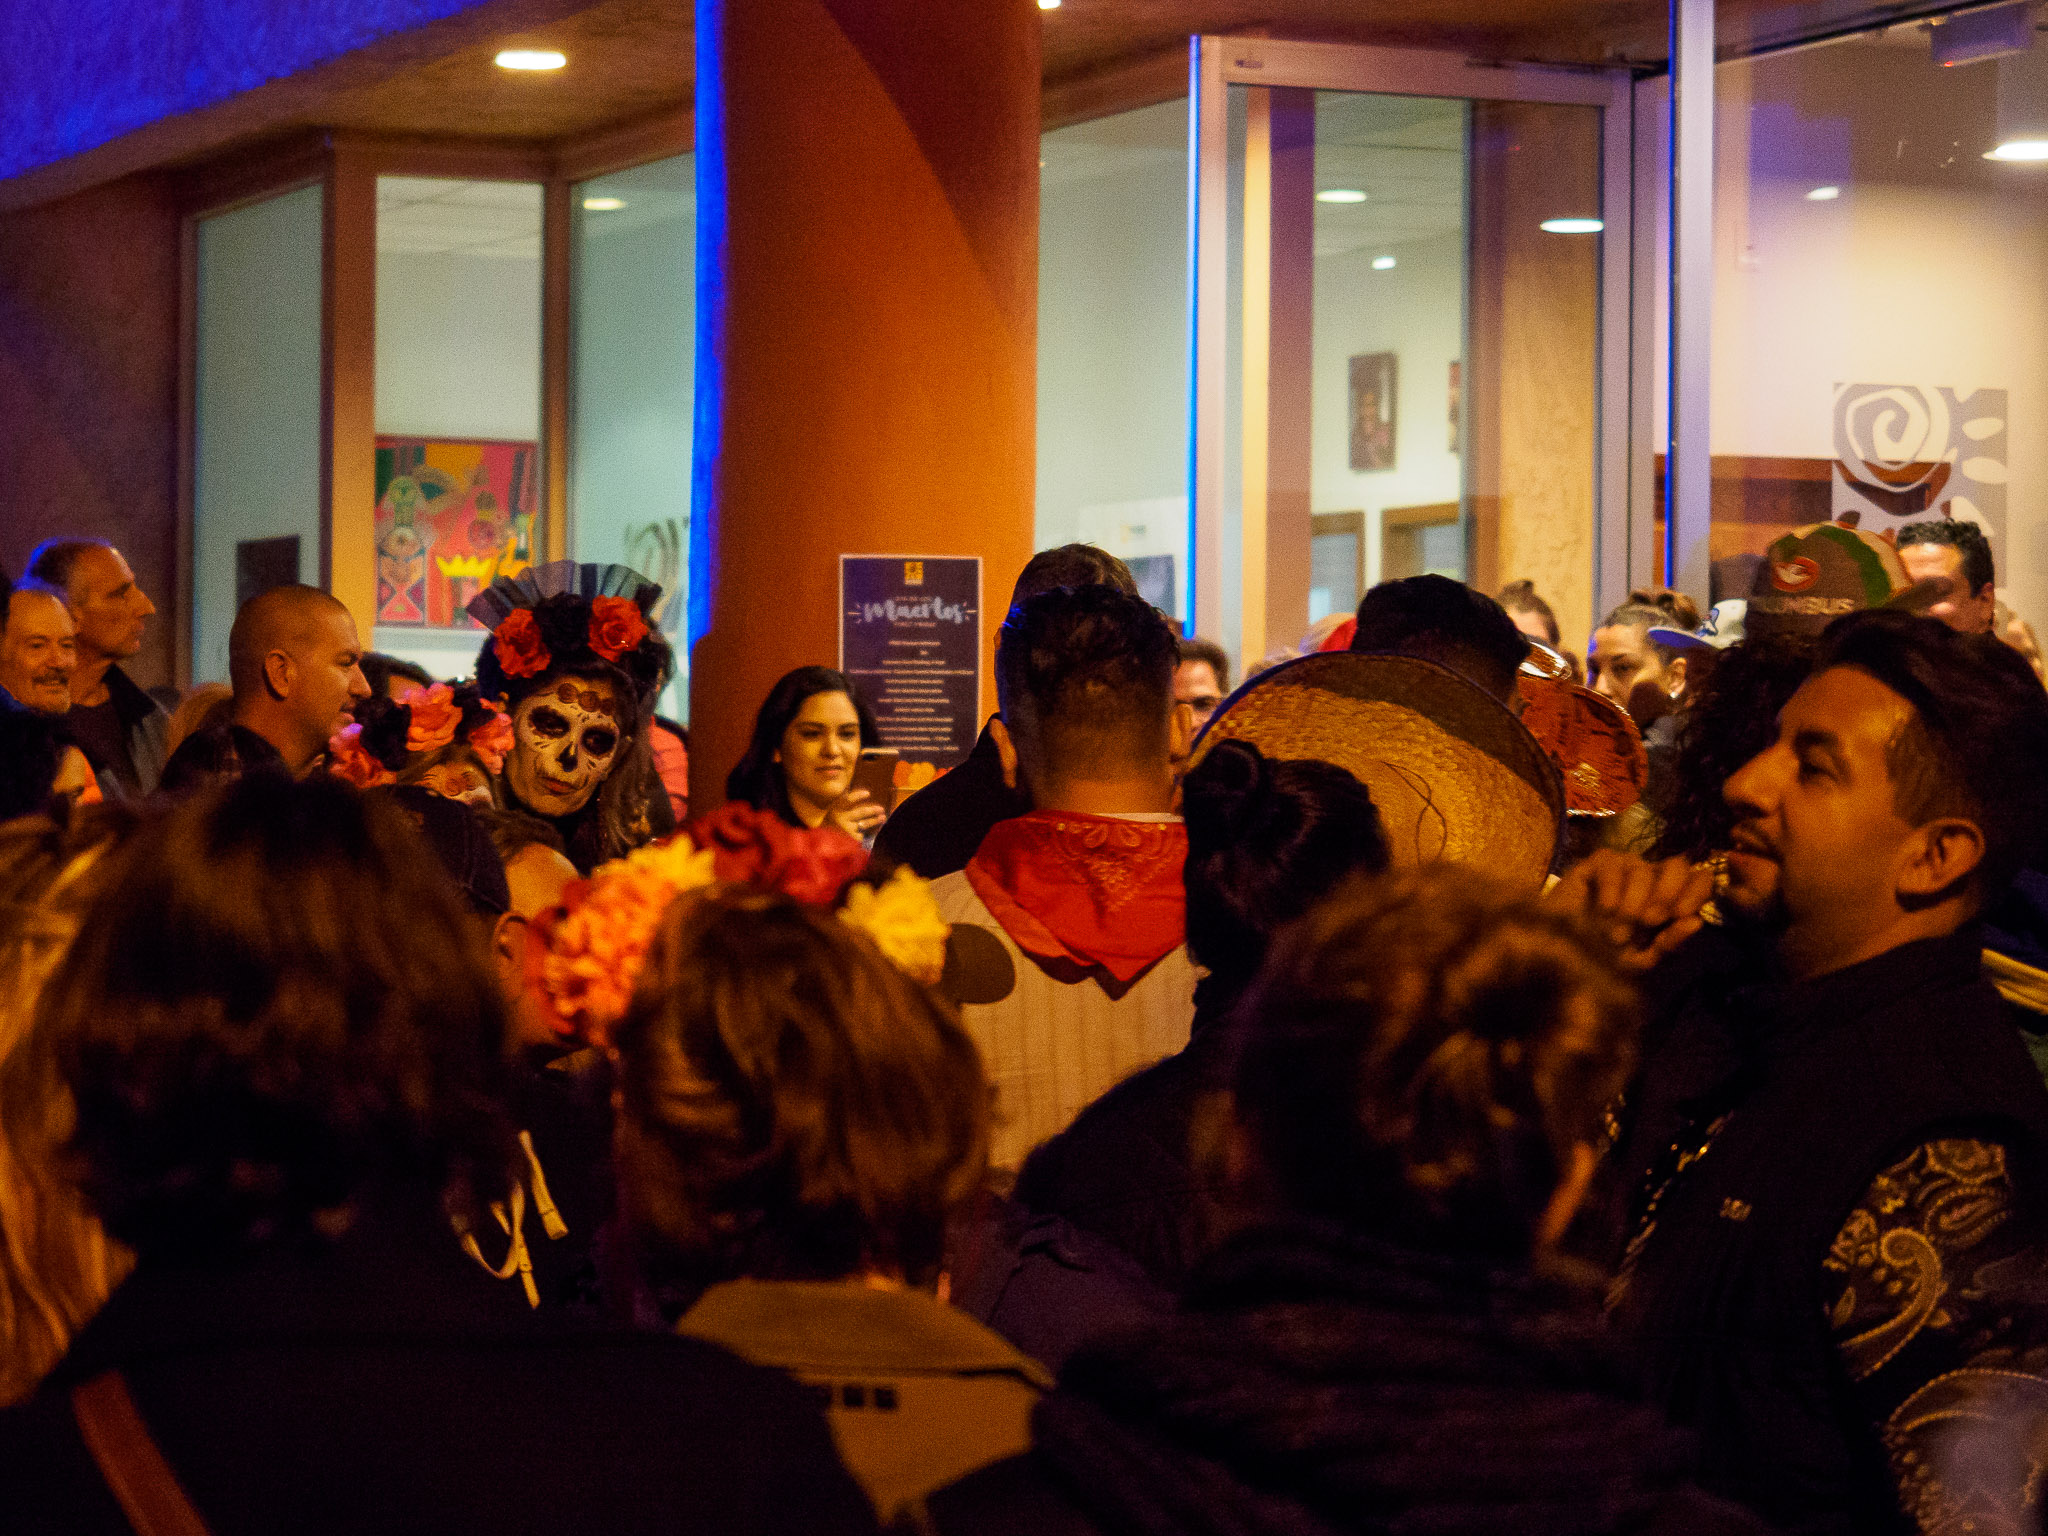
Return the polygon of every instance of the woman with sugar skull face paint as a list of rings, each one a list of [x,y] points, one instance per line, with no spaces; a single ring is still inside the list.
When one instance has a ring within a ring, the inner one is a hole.
[[[582,873],[673,830],[673,816],[652,764],[648,738],[653,701],[672,664],[669,647],[647,618],[661,590],[622,566],[593,567],[558,561],[494,583],[470,605],[470,612],[494,631],[478,656],[478,684],[503,699],[510,713],[513,741],[504,763],[501,790],[507,805],[547,820],[558,830],[573,862]]]

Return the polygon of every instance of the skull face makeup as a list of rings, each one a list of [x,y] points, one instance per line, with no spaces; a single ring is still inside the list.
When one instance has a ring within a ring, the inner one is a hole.
[[[515,746],[506,761],[506,781],[516,797],[528,808],[546,817],[563,817],[583,809],[611,771],[625,736],[619,718],[624,710],[609,679],[565,677],[545,686],[521,701],[513,711]]]

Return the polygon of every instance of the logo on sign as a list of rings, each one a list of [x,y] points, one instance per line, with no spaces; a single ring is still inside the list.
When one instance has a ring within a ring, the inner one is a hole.
[[[1819,578],[1819,567],[1816,561],[1807,556],[1797,556],[1788,561],[1771,561],[1771,578],[1774,586],[1784,592],[1800,592],[1813,585]]]
[[[921,586],[924,581],[924,561],[914,560],[904,562],[904,583],[909,586]]]

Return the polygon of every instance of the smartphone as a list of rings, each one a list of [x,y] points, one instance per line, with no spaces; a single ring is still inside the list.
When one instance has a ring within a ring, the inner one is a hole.
[[[895,794],[895,772],[900,756],[898,749],[887,747],[868,747],[862,749],[850,788],[867,790],[873,801],[886,812],[893,810]]]

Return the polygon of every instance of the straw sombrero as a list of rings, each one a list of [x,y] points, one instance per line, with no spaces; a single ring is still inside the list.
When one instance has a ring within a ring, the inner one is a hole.
[[[1631,718],[1622,707],[1594,691],[1561,678],[1537,677],[1524,672],[1517,680],[1525,705],[1520,722],[1547,752],[1560,771],[1568,811],[1573,815],[1614,816],[1640,801],[1648,778],[1647,751]]]
[[[1412,658],[1380,654],[1324,653],[1281,664],[1247,682],[1220,707],[1194,746],[1191,768],[1221,739],[1245,740],[1276,760],[1323,760],[1344,768],[1368,787],[1380,812],[1397,866],[1446,861],[1473,865],[1532,889],[1542,886],[1553,860],[1566,807],[1557,769],[1527,730],[1490,695],[1444,667]]]

